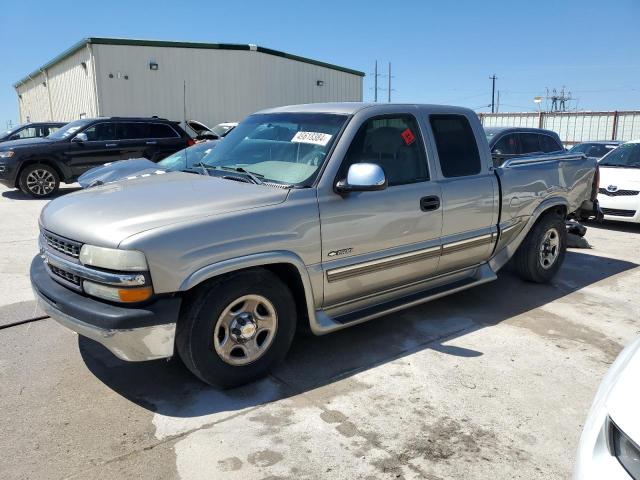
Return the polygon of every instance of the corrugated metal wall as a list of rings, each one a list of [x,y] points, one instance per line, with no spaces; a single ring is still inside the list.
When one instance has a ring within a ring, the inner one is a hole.
[[[88,48],[83,48],[16,88],[19,98],[20,122],[33,121],[70,121],[84,116],[88,117],[97,116],[94,90],[93,75],[93,65]],[[81,65],[84,61],[86,69]]]
[[[33,77],[23,84],[17,87],[20,122],[23,123],[27,121],[39,121],[50,120],[50,108],[47,89],[45,85],[45,75],[42,73]]]
[[[479,114],[482,124],[487,127],[498,126],[506,126],[541,128],[552,130],[558,133],[563,142],[569,145],[590,140],[620,140],[625,141],[640,139],[640,111],[610,111],[608,112],[587,112],[533,113],[483,113]]]
[[[143,116],[156,115],[179,121],[183,120],[185,107],[187,118],[199,120],[211,126],[224,121],[239,121],[252,112],[265,108],[290,104],[335,101],[362,101],[362,77],[328,68],[254,51],[143,46],[93,45],[94,53],[97,60],[97,76],[98,95],[101,115],[138,115]],[[149,65],[151,59],[158,64],[158,70],[150,70]],[[324,82],[323,86],[316,85],[318,80]],[[186,99],[183,90],[186,81]]]

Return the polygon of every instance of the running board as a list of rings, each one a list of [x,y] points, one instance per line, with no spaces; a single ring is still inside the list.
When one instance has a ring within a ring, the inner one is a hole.
[[[316,324],[313,330],[315,334],[320,335],[341,329],[415,306],[498,279],[495,273],[486,263],[478,267],[478,271],[471,277],[435,287],[353,312],[330,318],[323,310],[316,310]]]

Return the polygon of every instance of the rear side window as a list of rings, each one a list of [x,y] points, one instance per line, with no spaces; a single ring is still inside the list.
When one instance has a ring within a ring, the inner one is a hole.
[[[521,148],[521,153],[526,154],[538,152],[543,151],[541,150],[540,139],[541,135],[533,133],[519,133]]]
[[[120,139],[127,140],[144,139],[149,137],[148,133],[149,131],[148,125],[143,123],[122,123],[118,125],[118,135]]]
[[[460,115],[431,115],[430,122],[435,141],[442,173],[446,177],[457,177],[474,175],[481,172],[481,162],[477,142],[467,118]]]
[[[148,138],[178,138],[179,136],[169,125],[163,124],[154,123],[149,125],[149,133]]]
[[[559,151],[563,149],[554,138],[548,135],[540,135],[540,143],[541,151],[547,153],[552,152]]]

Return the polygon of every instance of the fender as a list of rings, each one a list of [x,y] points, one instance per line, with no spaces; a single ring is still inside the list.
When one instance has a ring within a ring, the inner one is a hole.
[[[555,207],[562,207],[566,208],[568,214],[570,208],[567,199],[563,197],[555,196],[546,199],[540,203],[533,212],[520,232],[506,245],[489,260],[489,265],[495,273],[506,264],[515,253],[534,225],[538,220],[546,211]],[[501,233],[504,227],[500,227]]]
[[[194,287],[211,278],[243,269],[254,267],[265,266],[273,264],[289,264],[295,267],[299,274],[303,286],[308,317],[311,325],[316,325],[314,302],[314,295],[311,281],[307,267],[299,256],[289,251],[271,251],[234,258],[214,263],[201,268],[190,274],[180,285],[179,291],[187,291]]]

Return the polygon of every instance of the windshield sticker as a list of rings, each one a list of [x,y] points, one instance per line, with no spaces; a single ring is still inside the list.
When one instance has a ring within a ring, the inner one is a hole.
[[[415,140],[415,136],[412,131],[408,128],[401,132],[401,135],[406,145],[411,145]]]
[[[332,135],[324,133],[316,132],[310,132],[298,131],[294,136],[291,141],[295,143],[305,143],[323,146],[326,146],[332,137]]]

